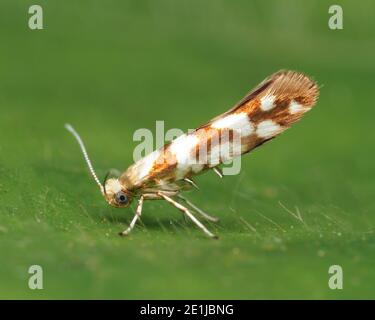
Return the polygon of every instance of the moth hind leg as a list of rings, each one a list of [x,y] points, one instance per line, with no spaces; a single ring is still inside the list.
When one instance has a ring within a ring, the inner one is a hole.
[[[158,195],[159,195],[165,200],[173,205],[178,209],[181,211],[195,223],[205,234],[214,239],[217,239],[218,237],[209,231],[187,208],[182,205],[178,202],[166,195],[161,192],[159,192]]]
[[[196,206],[194,204],[184,197],[180,195],[176,196],[183,201],[191,208],[202,216],[206,219],[212,222],[218,223],[220,220],[218,217],[212,216],[208,214]]]

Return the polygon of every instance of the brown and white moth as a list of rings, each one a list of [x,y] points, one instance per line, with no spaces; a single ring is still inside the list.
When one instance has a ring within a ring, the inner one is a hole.
[[[119,235],[128,235],[141,215],[143,200],[165,200],[174,206],[193,221],[208,236],[216,238],[191,212],[195,212],[215,223],[218,219],[209,215],[194,205],[179,193],[189,187],[196,186],[191,177],[211,169],[222,178],[222,174],[218,166],[225,162],[250,151],[279,135],[302,117],[304,113],[310,110],[316,102],[319,90],[316,83],[303,74],[291,71],[279,71],[266,79],[248,94],[230,110],[215,118],[191,132],[180,136],[160,149],[149,154],[133,164],[117,178],[110,178],[106,177],[104,183],[100,182],[94,170],[80,136],[70,125],[64,125],[76,138],[80,146],[91,173],[94,178],[107,202],[112,206],[120,208],[129,206],[133,199],[138,199],[136,213],[128,228]]]

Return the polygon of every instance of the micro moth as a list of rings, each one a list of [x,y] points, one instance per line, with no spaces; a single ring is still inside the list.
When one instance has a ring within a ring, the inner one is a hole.
[[[91,174],[109,205],[119,208],[127,207],[136,198],[138,202],[135,214],[128,228],[119,234],[124,236],[129,234],[142,214],[142,208],[144,200],[165,200],[182,212],[185,216],[189,218],[207,235],[212,238],[218,238],[207,229],[203,223],[198,220],[192,212],[198,213],[206,219],[217,223],[218,218],[209,215],[181,195],[182,191],[197,186],[192,179],[195,175],[212,170],[222,177],[219,166],[224,162],[247,153],[277,136],[288,128],[313,107],[318,97],[319,91],[316,83],[302,73],[290,71],[280,71],[267,78],[251,91],[238,103],[234,107],[191,132],[182,135],[137,161],[116,178],[109,178],[108,173],[102,184],[98,179],[81,138],[70,124],[64,125],[74,136],[79,144]]]

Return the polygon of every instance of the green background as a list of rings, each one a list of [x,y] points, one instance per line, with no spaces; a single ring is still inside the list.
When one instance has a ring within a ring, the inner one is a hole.
[[[28,7],[37,2],[5,0],[0,5],[0,298],[118,298],[122,299],[143,298],[329,298],[375,298],[374,115],[375,25],[373,1],[343,1],[344,30],[329,30],[328,1],[231,1],[227,0],[151,1],[36,1],[44,8],[44,29],[33,31],[28,28]],[[196,179],[201,189],[187,195],[202,208],[221,218],[220,224],[205,223],[221,237],[218,241],[209,240],[193,224],[184,222],[178,211],[163,202],[145,202],[142,221],[128,238],[119,238],[117,233],[125,228],[132,217],[134,208],[121,210],[108,207],[88,173],[76,143],[62,125],[71,122],[82,135],[100,177],[110,168],[126,169],[132,162],[132,152],[137,143],[131,139],[135,130],[145,127],[155,132],[155,120],[164,120],[167,128],[194,128],[228,109],[260,81],[279,69],[299,70],[314,77],[322,88],[317,106],[303,120],[277,139],[243,158],[241,175],[219,179],[212,171]],[[28,289],[28,267],[35,264],[42,265],[44,273],[44,290]],[[344,273],[344,290],[330,290],[328,286],[330,265],[341,265]]]

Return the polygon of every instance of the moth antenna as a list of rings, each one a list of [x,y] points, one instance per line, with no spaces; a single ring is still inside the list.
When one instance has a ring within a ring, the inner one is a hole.
[[[103,192],[106,197],[107,192],[106,191],[106,186],[105,188],[107,180],[111,172],[109,171],[108,171],[105,176],[103,182],[102,187],[103,185]]]
[[[77,141],[80,147],[91,174],[98,185],[99,186],[102,193],[103,195],[104,193],[104,188],[97,176],[90,160],[86,149],[84,144],[80,136],[70,124],[65,124],[64,127],[70,132],[71,132]]]

